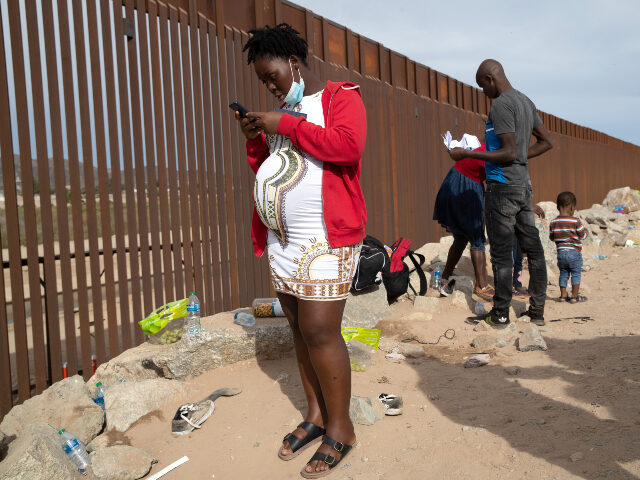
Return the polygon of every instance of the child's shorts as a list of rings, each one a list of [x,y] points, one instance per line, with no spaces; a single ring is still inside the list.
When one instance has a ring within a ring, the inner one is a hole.
[[[583,261],[582,254],[573,248],[564,248],[557,251],[557,262],[560,273],[559,278],[559,287],[567,287],[569,278],[571,275],[571,284],[576,285],[581,283],[581,274]]]

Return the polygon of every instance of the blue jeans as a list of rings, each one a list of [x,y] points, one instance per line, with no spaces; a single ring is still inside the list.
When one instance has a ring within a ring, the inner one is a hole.
[[[485,214],[487,233],[489,238],[495,287],[494,308],[499,313],[508,312],[512,295],[513,273],[513,240],[515,234],[522,251],[527,254],[530,277],[529,286],[530,306],[542,313],[546,298],[547,274],[545,257],[538,230],[535,225],[535,216],[532,205],[533,193],[531,186],[508,185],[496,183],[489,183],[486,190],[485,201]]]
[[[581,272],[583,261],[581,253],[572,248],[566,248],[557,250],[557,262],[560,273],[559,278],[559,287],[567,288],[569,277],[571,277],[571,285],[579,285],[581,282]]]

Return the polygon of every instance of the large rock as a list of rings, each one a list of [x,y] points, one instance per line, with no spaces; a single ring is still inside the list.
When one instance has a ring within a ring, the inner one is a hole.
[[[537,327],[534,324],[524,329],[518,340],[518,350],[523,351],[527,351],[540,350],[547,351],[547,346]]]
[[[419,296],[414,299],[414,307],[413,305],[414,310],[422,310],[426,311],[435,312],[439,310],[440,306],[440,302],[439,298],[431,297]]]
[[[383,404],[379,400],[368,397],[363,397],[352,395],[350,402],[349,413],[352,422],[362,425],[372,425],[383,418],[385,409]]]
[[[204,372],[221,366],[256,357],[263,359],[277,359],[293,354],[293,342],[290,328],[285,318],[258,318],[255,327],[242,327],[233,323],[233,312],[224,312],[213,316],[202,318],[203,332],[197,335],[186,335],[178,342],[168,345],[154,345],[147,342],[128,350],[106,363],[99,366],[95,374],[88,383],[93,385],[100,380],[108,388],[122,381],[162,378],[173,379],[183,379],[189,376],[197,376]]]
[[[181,393],[183,388],[181,382],[162,379],[150,379],[137,382],[127,382],[115,384],[106,390],[105,397],[105,403],[107,422],[107,429],[122,432],[126,431],[132,424],[145,415],[160,408],[168,399]]]
[[[603,202],[604,206],[611,210],[616,205],[626,205],[629,209],[630,212],[632,212],[640,210],[640,193],[638,190],[634,190],[627,186],[622,188],[615,189],[608,192]]]
[[[144,477],[150,470],[152,465],[158,461],[149,453],[141,449],[129,446],[114,446],[100,449],[90,454],[91,467],[95,476],[101,480],[135,480]]]
[[[483,334],[476,337],[472,339],[472,346],[477,349],[494,348],[502,348],[507,346],[507,343],[505,339],[499,336],[495,336],[490,334]]]
[[[55,383],[39,395],[35,396],[16,406],[5,416],[0,426],[0,431],[8,437],[20,437],[24,430],[31,425],[50,425],[55,428],[64,428],[78,437],[80,441],[86,444],[92,440],[102,429],[104,422],[104,413],[100,407],[95,404],[89,395],[89,391],[82,377],[75,375]]]
[[[454,289],[462,292],[468,295],[472,295],[474,287],[474,279],[468,276],[459,275],[455,275],[448,278],[455,281]]]
[[[470,295],[464,293],[464,292],[455,290],[450,297],[450,301],[452,306],[458,307],[464,309],[469,309],[473,310],[474,303]]]
[[[49,425],[25,425],[21,436],[10,445],[8,455],[0,464],[0,480],[31,480],[36,479],[59,480],[69,480],[94,478],[89,471],[89,476],[82,476],[61,448],[56,430]]]
[[[373,328],[380,321],[390,316],[392,312],[387,300],[387,294],[383,284],[358,293],[350,293],[347,299],[343,315],[342,323],[344,326],[368,328]]]

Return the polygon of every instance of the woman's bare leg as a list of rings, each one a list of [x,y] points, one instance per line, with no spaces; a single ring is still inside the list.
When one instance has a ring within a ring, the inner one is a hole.
[[[307,413],[304,420],[313,424],[323,427],[327,424],[327,413],[323,398],[319,382],[314,370],[309,357],[309,353],[298,324],[298,299],[290,295],[278,293],[278,297],[289,322],[293,335],[295,353],[302,383],[308,406]],[[308,432],[300,428],[296,428],[292,433],[299,438],[304,438]],[[285,440],[282,455],[288,455],[292,453],[289,447],[289,443]]]
[[[342,316],[346,300],[334,301],[314,301],[298,300],[298,325],[307,349],[312,366],[321,389],[327,416],[325,425],[327,436],[345,444],[352,445],[356,440],[354,428],[349,416],[349,408],[351,393],[351,372],[348,353],[340,331]],[[309,472],[319,472],[329,468],[327,464],[321,461],[312,461],[305,469]],[[320,445],[318,452],[332,455],[338,461],[342,455],[328,445]]]

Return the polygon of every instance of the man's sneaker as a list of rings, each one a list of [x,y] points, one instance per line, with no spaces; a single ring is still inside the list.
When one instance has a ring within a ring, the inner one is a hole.
[[[402,414],[403,401],[401,397],[396,395],[381,393],[378,398],[381,401],[385,408],[385,415],[394,416]]]
[[[179,407],[172,421],[172,433],[175,435],[184,435],[189,433],[195,429],[199,429],[204,421],[211,416],[215,408],[215,405],[213,401],[207,399],[197,403],[186,404]]]
[[[447,284],[440,287],[439,291],[441,295],[442,296],[447,297],[453,293],[455,284],[455,279],[451,279]]]
[[[528,310],[527,310],[520,315],[520,317],[524,316],[528,316],[530,318],[530,322],[538,326],[542,326],[546,325],[543,314],[544,310],[542,309],[529,306]]]
[[[489,313],[484,316],[484,321],[493,328],[500,329],[506,328],[510,323],[509,316],[508,312],[502,313],[497,312],[496,310],[492,308]]]

